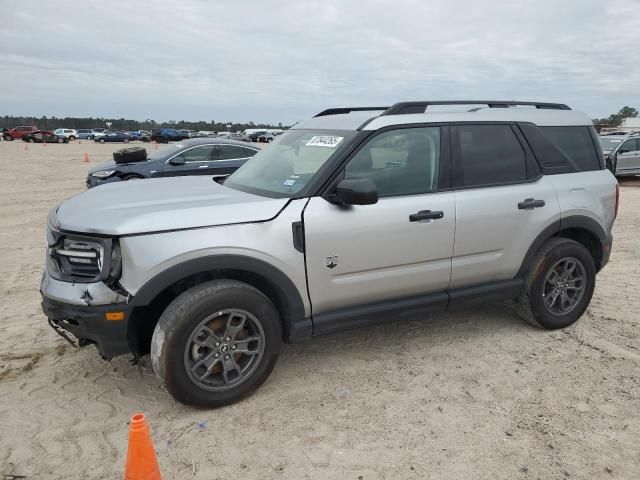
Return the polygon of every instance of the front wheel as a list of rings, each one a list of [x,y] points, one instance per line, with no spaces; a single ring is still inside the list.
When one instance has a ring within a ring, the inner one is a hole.
[[[567,327],[579,319],[586,310],[590,302],[595,286],[596,269],[594,260],[591,254],[581,243],[565,238],[552,238],[539,251],[532,262],[526,277],[523,290],[518,301],[518,312],[530,324],[547,329],[555,329]]]
[[[151,360],[154,371],[163,381],[170,394],[184,404],[203,407],[218,407],[236,402],[251,393],[265,381],[274,367],[282,342],[282,331],[278,313],[272,302],[258,290],[244,283],[233,280],[215,280],[194,287],[184,292],[169,305],[160,318],[153,333],[151,349]]]
[[[74,141],[76,137],[72,135],[70,136],[69,137],[69,141]]]
[[[58,137],[57,142],[60,143],[65,143],[65,141],[64,137]]]
[[[104,144],[105,142],[105,140],[101,138],[100,140],[99,138],[99,143]]]
[[[35,143],[35,139],[33,138],[29,138],[29,143]]]

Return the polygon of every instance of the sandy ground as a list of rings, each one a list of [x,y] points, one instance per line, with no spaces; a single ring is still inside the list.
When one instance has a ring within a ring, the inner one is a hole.
[[[32,146],[17,141],[0,144],[0,474],[24,475],[29,479],[122,479],[129,416],[140,409],[148,415],[164,479],[281,478],[395,479],[399,478],[510,479],[640,479],[640,187],[640,180],[624,183],[611,262],[598,278],[595,295],[586,316],[569,329],[551,332],[537,330],[518,320],[504,304],[335,335],[285,347],[273,375],[257,393],[239,404],[208,412],[177,405],[161,387],[146,363],[143,379],[125,357],[104,363],[92,347],[76,351],[49,328],[40,309],[38,287],[42,268],[46,214],[55,203],[83,190],[87,165],[81,161],[87,151],[93,164],[109,158],[116,146],[87,144]]]

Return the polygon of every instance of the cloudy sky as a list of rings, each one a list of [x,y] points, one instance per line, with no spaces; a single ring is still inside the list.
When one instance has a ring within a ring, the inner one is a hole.
[[[174,0],[170,1],[70,0],[60,2],[0,0],[0,115],[96,116],[140,119],[295,122],[330,106],[387,105],[401,100],[454,99],[514,99],[564,102],[595,117],[606,116],[627,104],[640,109],[640,0],[386,0],[256,1]]]

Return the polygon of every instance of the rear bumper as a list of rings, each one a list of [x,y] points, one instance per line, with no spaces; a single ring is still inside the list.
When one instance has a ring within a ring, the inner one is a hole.
[[[43,295],[41,304],[43,312],[49,318],[49,323],[54,330],[75,346],[80,347],[91,344],[95,344],[101,355],[108,359],[131,352],[127,339],[127,323],[130,313],[129,305],[123,304],[80,306],[67,304],[50,299]],[[105,313],[119,311],[125,312],[124,320],[112,321],[106,320]]]

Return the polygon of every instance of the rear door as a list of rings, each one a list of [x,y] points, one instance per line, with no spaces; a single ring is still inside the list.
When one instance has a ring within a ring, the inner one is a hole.
[[[232,173],[242,165],[250,158],[257,153],[256,149],[251,148],[239,145],[223,144],[218,145],[216,161],[212,165],[209,173],[219,175],[226,175]]]
[[[560,209],[555,189],[549,180],[541,175],[539,167],[520,132],[515,126],[507,124],[476,124],[452,126],[453,184],[455,191],[456,213],[456,229],[452,266],[451,289],[513,278],[519,269],[528,249],[537,235],[549,225],[560,218]]]
[[[636,138],[628,139],[620,146],[617,154],[616,173],[618,174],[631,173],[640,171],[640,139]]]

